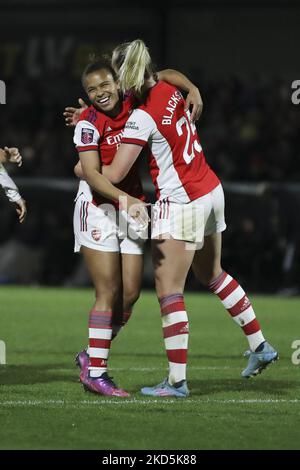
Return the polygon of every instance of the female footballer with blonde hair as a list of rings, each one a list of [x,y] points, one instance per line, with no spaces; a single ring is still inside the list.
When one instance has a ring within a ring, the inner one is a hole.
[[[180,92],[175,87],[156,79],[151,58],[143,41],[137,40],[119,46],[113,51],[112,64],[117,73],[122,90],[133,94],[135,107],[126,124],[121,144],[113,161],[109,167],[103,167],[103,174],[115,184],[123,180],[138,157],[143,147],[148,146],[151,154],[149,162],[152,179],[156,189],[157,201],[153,208],[152,225],[152,245],[156,290],[161,309],[164,340],[169,363],[169,377],[157,386],[143,388],[142,393],[147,395],[187,397],[189,393],[186,381],[186,372],[189,326],[183,294],[187,274],[191,266],[199,280],[217,295],[236,323],[242,327],[250,346],[248,365],[241,375],[246,378],[258,374],[269,364],[277,359],[278,354],[265,340],[251,304],[242,287],[221,267],[221,233],[226,227],[224,216],[224,193],[219,179],[206,162],[196,129],[185,106],[185,102]]]

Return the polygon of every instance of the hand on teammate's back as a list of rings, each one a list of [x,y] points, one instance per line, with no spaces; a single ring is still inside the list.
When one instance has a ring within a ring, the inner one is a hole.
[[[192,122],[196,122],[200,117],[202,112],[203,106],[203,104],[199,89],[197,87],[193,87],[188,94],[186,100],[186,104],[185,111],[190,110],[188,109],[192,106],[191,116],[191,120]]]
[[[80,107],[78,108],[70,107],[66,107],[64,112],[63,115],[65,118],[65,123],[67,127],[75,127],[79,120],[81,114],[88,106],[80,97],[78,100]]]

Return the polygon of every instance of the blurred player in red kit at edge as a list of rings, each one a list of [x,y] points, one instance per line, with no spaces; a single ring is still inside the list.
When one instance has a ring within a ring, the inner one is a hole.
[[[122,397],[130,396],[127,392],[117,386],[107,374],[107,364],[111,341],[130,318],[133,306],[140,294],[143,264],[143,248],[144,240],[122,230],[119,217],[124,219],[124,211],[119,211],[117,219],[118,204],[111,205],[111,193],[103,194],[103,177],[99,172],[102,164],[111,164],[121,140],[122,134],[132,106],[132,99],[128,97],[122,100],[115,73],[108,61],[101,59],[89,63],[82,76],[82,83],[92,105],[85,109],[66,108],[65,116],[68,125],[75,124],[79,116],[74,135],[74,141],[81,161],[76,168],[76,174],[82,177],[76,199],[74,214],[75,252],[82,252],[96,291],[96,299],[89,317],[89,349],[78,354],[76,360],[81,370],[80,379],[86,390],[101,394]],[[159,73],[159,77],[170,81],[186,90],[196,118],[199,114],[201,102],[200,94],[191,82],[179,72],[168,70]],[[133,167],[118,188],[123,194],[130,194],[129,203],[139,203],[144,200],[143,191],[136,166]],[[122,324],[115,323],[115,312],[119,309],[122,304]],[[126,219],[122,225],[126,227]],[[112,199],[118,199],[119,194]]]
[[[221,268],[221,233],[226,227],[224,216],[224,193],[219,179],[207,164],[202,149],[195,127],[191,121],[181,94],[175,87],[164,82],[156,80],[151,59],[145,44],[140,40],[118,46],[113,52],[112,64],[118,76],[122,90],[131,93],[135,100],[135,107],[126,124],[121,144],[113,161],[109,167],[104,166],[101,171],[113,184],[117,184],[125,178],[138,157],[143,147],[148,146],[151,152],[149,163],[152,179],[156,189],[157,201],[153,208],[152,225],[152,247],[155,276],[156,290],[161,309],[164,342],[169,363],[169,376],[161,383],[152,387],[145,387],[141,390],[144,395],[186,397],[189,393],[186,380],[186,373],[189,327],[183,294],[187,274],[191,266],[200,282],[216,294],[233,319],[242,329],[248,341],[250,349],[247,353],[249,360],[246,368],[241,375],[246,378],[259,374],[268,364],[278,359],[278,354],[265,339],[249,299],[238,282]],[[195,217],[202,216],[202,237],[182,227],[182,213],[191,227],[196,221]]]

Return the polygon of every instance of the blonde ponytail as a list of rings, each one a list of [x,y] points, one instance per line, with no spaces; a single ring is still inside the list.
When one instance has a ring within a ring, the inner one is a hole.
[[[152,70],[151,58],[144,42],[138,39],[130,43],[126,43],[119,46],[113,51],[112,62],[114,68],[118,69],[117,73],[118,73],[121,89],[124,91],[131,91],[136,95],[141,95],[143,86],[146,78],[150,77]]]

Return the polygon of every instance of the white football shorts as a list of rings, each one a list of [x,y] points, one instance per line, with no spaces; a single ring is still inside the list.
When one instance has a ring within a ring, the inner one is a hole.
[[[225,206],[224,193],[221,183],[216,188],[209,193],[187,204],[180,204],[172,202],[167,199],[157,201],[152,208],[152,225],[151,238],[167,238],[168,235],[177,240],[181,240],[195,244],[197,250],[202,249],[204,242],[204,236],[206,236],[224,231],[226,227],[224,212]]]
[[[75,203],[73,222],[75,242],[74,245],[74,252],[80,252],[81,245],[98,251],[115,252],[119,252],[125,254],[143,254],[144,244],[144,239],[142,239],[130,229],[128,222],[122,216],[112,205],[108,204],[98,207],[87,200],[84,196],[79,196]]]

